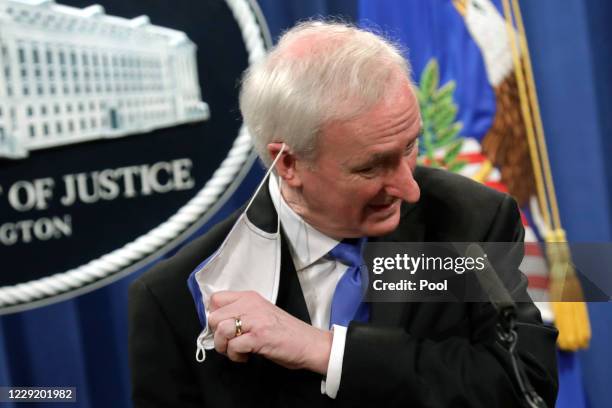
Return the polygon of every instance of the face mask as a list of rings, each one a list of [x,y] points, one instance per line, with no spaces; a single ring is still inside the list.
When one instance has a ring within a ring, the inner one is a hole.
[[[198,315],[204,328],[198,337],[196,343],[196,360],[202,363],[205,359],[205,350],[214,349],[214,334],[208,325],[209,303],[210,298],[213,293],[226,290],[234,291],[253,290],[272,303],[276,302],[280,277],[281,251],[280,228],[280,217],[278,217],[276,232],[270,233],[262,230],[250,222],[247,216],[247,211],[269,176],[286,147],[284,143],[279,153],[270,167],[244,210],[217,251],[207,259],[192,272],[188,280],[188,285],[196,304]]]

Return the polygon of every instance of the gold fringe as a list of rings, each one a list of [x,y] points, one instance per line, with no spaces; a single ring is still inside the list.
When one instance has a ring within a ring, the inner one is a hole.
[[[547,255],[550,273],[549,294],[555,319],[555,324],[560,333],[557,342],[560,349],[570,351],[587,348],[592,334],[586,305],[583,300],[584,298],[582,288],[571,260],[571,255],[565,237],[565,233],[561,228],[550,232],[546,238],[547,244]]]

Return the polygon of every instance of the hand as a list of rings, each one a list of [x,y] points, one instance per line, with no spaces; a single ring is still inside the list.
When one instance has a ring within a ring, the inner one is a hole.
[[[210,299],[208,323],[214,334],[215,350],[236,362],[247,362],[250,353],[258,354],[278,364],[291,369],[305,369],[326,375],[332,341],[332,333],[318,329],[294,317],[270,302],[254,291],[221,291],[212,295]],[[235,318],[240,318],[242,325],[242,335],[236,336]]]

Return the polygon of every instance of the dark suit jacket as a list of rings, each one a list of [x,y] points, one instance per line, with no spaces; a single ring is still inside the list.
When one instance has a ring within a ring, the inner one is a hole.
[[[202,329],[186,281],[195,267],[217,249],[238,216],[238,212],[186,247],[172,258],[160,263],[133,283],[130,289],[130,323],[129,342],[135,407],[291,407],[334,406],[481,407],[520,406],[520,399],[506,352],[495,341],[494,330],[496,315],[492,305],[480,303],[371,303],[371,320],[369,324],[351,323],[348,329],[339,391],[335,401],[320,393],[321,376],[312,372],[285,369],[259,356],[252,356],[247,364],[234,363],[213,351],[208,351],[204,364],[195,361],[196,339]],[[509,196],[494,191],[465,178],[442,171],[419,168],[414,174],[421,189],[421,199],[417,204],[403,205],[400,225],[394,233],[377,240],[388,241],[447,242],[521,241],[524,234],[516,204]],[[557,376],[555,350],[556,330],[542,324],[539,312],[532,303],[520,303],[519,308],[519,353],[533,386],[550,406],[554,405],[557,389]],[[283,239],[280,288],[277,305],[308,323],[309,315],[287,244]],[[267,190],[263,189],[248,212],[248,218],[262,229],[273,231],[276,227],[276,214]],[[525,293],[527,279],[517,270],[512,288],[515,294]]]

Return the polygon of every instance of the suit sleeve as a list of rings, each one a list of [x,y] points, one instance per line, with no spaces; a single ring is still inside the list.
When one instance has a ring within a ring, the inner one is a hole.
[[[189,376],[190,370],[184,357],[180,352],[174,331],[163,312],[154,295],[146,284],[140,281],[136,281],[130,286],[129,297],[129,350],[132,379],[132,398],[135,408],[190,407],[201,407],[198,396],[197,387],[192,376]]]
[[[415,337],[402,328],[375,327],[371,325],[352,322],[348,327],[340,388],[336,399],[350,405],[357,402],[372,401],[385,401],[389,406],[450,407],[510,407],[523,406],[512,371],[511,363],[507,353],[496,341],[494,330],[497,316],[493,306],[487,303],[472,303],[467,306],[470,336],[452,336],[437,340]],[[543,325],[537,308],[530,302],[518,303],[518,352],[532,385],[550,407],[554,406],[557,390],[556,351],[555,345],[557,332],[554,328]],[[514,201],[508,197],[502,200],[490,229],[483,240],[495,242],[522,241],[524,234],[518,210]],[[516,265],[514,284],[510,289],[515,299],[526,296],[527,281]]]

